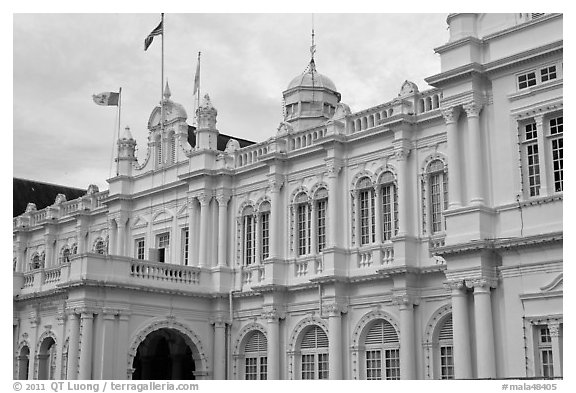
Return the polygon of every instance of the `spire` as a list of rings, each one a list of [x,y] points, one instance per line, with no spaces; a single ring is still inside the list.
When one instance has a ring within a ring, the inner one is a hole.
[[[166,83],[164,91],[164,99],[168,101],[171,96],[171,94],[168,82],[167,80]]]
[[[123,134],[122,139],[130,140],[133,139],[132,134],[131,134],[129,126],[126,126]]]

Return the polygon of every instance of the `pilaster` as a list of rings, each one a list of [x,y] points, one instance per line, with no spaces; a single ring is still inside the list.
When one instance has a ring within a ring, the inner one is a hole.
[[[478,205],[483,204],[484,200],[483,195],[484,184],[483,179],[484,177],[482,172],[483,164],[482,155],[483,149],[479,117],[482,105],[474,100],[463,105],[463,108],[466,113],[468,121],[468,134],[467,159],[469,163],[469,172],[467,176],[470,191],[469,194],[470,198],[468,202],[472,205]],[[449,166],[449,171],[452,169]]]
[[[443,116],[445,120],[447,129],[447,144],[448,166],[449,175],[448,178],[449,183],[448,187],[449,195],[449,208],[457,208],[462,206],[461,172],[460,174],[461,163],[459,153],[459,141],[460,137],[457,124],[460,113],[460,109],[457,107],[449,107],[441,110]]]

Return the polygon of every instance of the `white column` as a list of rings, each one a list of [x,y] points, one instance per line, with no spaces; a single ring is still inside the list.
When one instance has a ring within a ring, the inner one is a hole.
[[[324,306],[325,313],[328,313],[328,327],[329,349],[329,379],[334,380],[339,380],[343,379],[342,370],[343,372],[342,363],[343,354],[342,339],[342,327],[341,314],[343,310],[342,306],[334,303],[335,304],[328,304]]]
[[[129,379],[126,367],[123,365],[127,364],[129,332],[128,331],[130,317],[127,313],[118,315],[118,330],[116,340],[117,345],[115,349],[116,353],[116,359],[115,359],[117,366],[114,370],[116,374],[115,379]],[[133,367],[130,364],[129,367]]]
[[[542,115],[533,117],[536,124],[537,132],[538,148],[539,172],[540,180],[540,191],[539,195],[544,196],[549,194],[548,185],[548,173],[551,173],[548,168],[548,161],[546,152],[547,152],[545,140],[545,133],[543,117]]]
[[[493,320],[491,306],[490,281],[482,279],[472,280],[469,286],[474,286],[474,313],[476,340],[476,350],[477,378],[496,378],[494,334]]]
[[[442,114],[445,120],[447,128],[447,143],[448,165],[449,176],[448,177],[449,183],[448,187],[449,195],[449,208],[462,207],[461,182],[460,163],[459,152],[459,147],[458,143],[459,139],[457,121],[460,113],[458,108],[453,107],[442,110]]]
[[[280,202],[281,204],[280,196],[281,182],[275,179],[270,179],[269,184],[271,196],[270,230],[270,258],[279,258],[281,253],[280,245],[281,241],[279,233],[280,231]]]
[[[482,142],[479,118],[479,114],[482,108],[478,103],[471,102],[462,106],[467,114],[468,124],[468,129],[469,139],[468,137],[467,161],[469,164],[469,172],[467,176],[470,191],[469,196],[470,204],[482,204],[484,200],[483,195],[484,186],[482,181],[483,177],[482,146]],[[449,171],[452,171],[449,165]]]
[[[218,266],[226,266],[227,254],[227,222],[228,214],[227,207],[229,199],[229,196],[225,195],[218,195],[216,198],[219,206],[218,215]]]
[[[334,247],[339,244],[340,236],[339,237],[338,219],[340,215],[338,211],[338,175],[341,168],[333,163],[327,164],[328,188],[328,201],[326,222],[327,240],[327,247]]]
[[[55,379],[61,379],[62,373],[62,367],[63,351],[66,334],[66,318],[67,320],[66,314],[62,312],[58,314],[57,318],[58,328],[58,333],[61,338],[57,343],[57,362],[55,370]]]
[[[126,247],[127,231],[127,227],[128,217],[122,216],[116,219],[117,224],[118,238],[117,251],[117,255],[122,256],[126,256]]]
[[[409,380],[416,379],[415,352],[415,328],[413,302],[409,297],[404,296],[400,296],[394,301],[399,305],[400,315],[400,376],[402,380]]]
[[[26,242],[24,241],[16,241],[15,244],[17,252],[17,261],[16,272],[24,272],[26,269]]]
[[[267,339],[268,346],[267,350],[268,356],[267,363],[268,361],[268,370],[267,379],[272,380],[277,380],[281,379],[280,370],[280,342],[279,319],[279,313],[275,310],[271,310],[263,313],[264,318],[267,320],[268,334],[268,341]]]
[[[222,321],[215,321],[214,324],[214,380],[222,380],[226,379],[226,368],[225,370],[226,358],[225,335],[226,323]]]
[[[56,265],[55,256],[55,245],[54,247],[55,240],[55,236],[52,234],[46,234],[44,237],[45,244],[46,248],[45,268],[49,268],[54,266]]]
[[[398,190],[397,194],[398,202],[398,236],[403,236],[409,233],[408,209],[411,204],[408,195],[408,188],[410,183],[408,178],[407,163],[410,152],[409,148],[401,147],[395,151],[397,162],[398,171],[397,176],[397,184]],[[393,195],[391,195],[392,203],[393,205]]]
[[[562,360],[562,356],[561,352],[562,350],[562,346],[560,340],[560,321],[554,321],[547,324],[550,334],[552,343],[553,361],[553,369],[554,377],[562,377],[563,375],[562,368],[563,370]]]
[[[207,259],[209,243],[208,241],[209,237],[209,204],[211,197],[205,194],[201,194],[198,198],[201,207],[200,216],[200,221],[199,252],[199,266],[203,267],[207,266]]]
[[[470,336],[467,297],[466,288],[461,280],[459,281],[453,281],[446,283],[451,290],[453,327],[454,362],[455,379],[472,379]]]
[[[188,262],[190,266],[198,266],[196,237],[198,229],[196,226],[196,220],[198,212],[196,200],[195,198],[190,198],[188,202],[188,229],[189,233],[188,238]]]
[[[72,380],[78,379],[78,369],[79,351],[80,317],[74,313],[69,314],[70,326],[70,332],[68,348],[67,379]]]
[[[40,320],[37,314],[34,311],[34,315],[30,316],[30,325],[32,334],[30,340],[31,344],[29,347],[29,359],[28,380],[38,379],[35,375],[36,366],[39,362],[39,358],[37,361],[38,354],[36,351],[37,346],[38,334],[38,327],[40,323]]]
[[[90,312],[84,312],[81,314],[82,322],[82,328],[80,350],[79,379],[86,380],[92,379],[92,352],[93,330],[94,315]]]
[[[356,207],[354,216],[355,222],[355,231],[356,247],[360,247],[361,245],[361,223],[360,202],[359,193],[356,189],[351,192],[353,193],[354,203]]]
[[[110,231],[109,240],[109,253],[112,255],[117,255],[118,253],[118,226],[116,220],[117,219],[112,219],[108,220],[108,226]]]
[[[114,340],[116,332],[114,328],[115,320],[115,314],[105,313],[103,315],[103,327],[102,342],[100,343],[101,347],[100,353],[101,359],[97,359],[100,363],[100,373],[97,377],[102,380],[107,379],[115,379],[114,372],[116,356],[111,349],[115,349]],[[115,367],[119,367],[118,363]]]

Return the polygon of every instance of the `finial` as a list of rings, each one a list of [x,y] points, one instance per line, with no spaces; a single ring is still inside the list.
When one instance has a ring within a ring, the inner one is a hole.
[[[126,126],[124,132],[122,139],[124,139],[128,140],[133,139],[133,138],[130,131],[130,127],[128,126]]]
[[[312,24],[311,43],[310,51],[311,55],[311,63],[315,62],[314,61],[314,55],[316,51],[315,40],[314,41],[315,36],[314,23],[314,16],[312,13]]]
[[[168,82],[167,80],[166,83],[164,91],[164,96],[165,100],[168,100],[171,96],[171,94]]]

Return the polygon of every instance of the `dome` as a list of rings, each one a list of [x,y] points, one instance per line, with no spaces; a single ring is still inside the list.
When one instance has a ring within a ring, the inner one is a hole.
[[[337,88],[331,79],[315,70],[315,67],[309,67],[309,69],[304,73],[294,78],[290,83],[287,90],[298,87],[313,87],[325,88],[335,92],[337,92]],[[314,75],[314,82],[312,79],[312,75]]]

